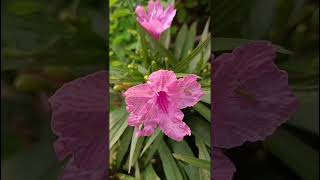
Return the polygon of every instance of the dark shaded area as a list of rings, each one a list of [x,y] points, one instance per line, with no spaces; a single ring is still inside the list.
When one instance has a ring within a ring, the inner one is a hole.
[[[267,40],[292,52],[288,54],[278,52],[276,62],[280,69],[287,71],[289,76],[289,84],[294,93],[299,99],[300,106],[298,112],[285,124],[277,129],[278,130],[264,142],[250,143],[226,151],[226,153],[236,165],[237,171],[234,178],[236,180],[274,179],[278,180],[314,180],[319,178],[319,147],[318,143],[319,139],[319,52],[319,2],[312,0],[279,0],[263,1],[253,0],[247,1],[233,0],[213,1],[211,14],[212,20],[211,28],[215,38],[212,39],[213,49],[216,56],[226,51],[219,51],[214,49],[222,49],[228,45],[233,44],[234,47],[238,47],[242,43],[249,42],[246,40]],[[219,37],[228,38],[222,41]]]
[[[45,0],[16,0],[12,1],[5,0],[1,2],[1,165],[1,178],[9,180],[35,180],[39,179],[56,180],[63,168],[64,163],[57,160],[52,144],[56,138],[51,131],[51,109],[47,99],[64,83],[90,73],[106,69],[107,60],[106,43],[106,25],[105,18],[107,2],[87,0],[83,1],[75,0],[70,1],[60,0],[49,1]]]

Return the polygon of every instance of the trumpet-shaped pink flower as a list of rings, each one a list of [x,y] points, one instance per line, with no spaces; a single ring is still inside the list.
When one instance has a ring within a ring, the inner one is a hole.
[[[212,145],[217,148],[213,148],[213,162],[218,166],[213,166],[213,179],[218,180],[231,180],[235,169],[231,163],[223,156],[218,148],[230,148],[242,145],[246,141],[255,141],[262,140],[267,136],[272,134],[276,128],[289,119],[290,115],[297,110],[298,106],[297,98],[291,92],[288,85],[288,76],[286,72],[282,71],[273,63],[276,56],[276,50],[270,43],[262,42],[255,42],[236,49],[231,53],[221,55],[212,62],[213,70],[212,76],[213,84],[212,115],[213,119],[212,123],[213,133]]]
[[[193,106],[201,99],[204,94],[199,83],[197,83],[197,76],[193,75],[188,75],[182,78],[178,79],[173,71],[163,70],[159,70],[150,75],[147,83],[135,86],[128,89],[124,94],[127,106],[127,110],[130,114],[128,121],[128,125],[136,127],[143,125],[143,130],[136,131],[138,136],[149,136],[153,133],[158,124],[160,129],[169,137],[177,141],[183,140],[183,137],[187,135],[191,136],[191,130],[182,120],[184,115],[180,109]]]
[[[157,1],[150,0],[148,4],[147,11],[147,13],[144,8],[145,7],[139,6],[136,7],[135,12],[137,16],[137,20],[141,26],[145,28],[146,31],[150,33],[150,35],[154,37],[155,39],[159,40],[160,38],[161,33],[163,32],[170,27],[173,20],[176,14],[176,10],[174,9],[173,5],[169,5],[164,11],[162,4],[161,6],[160,0],[155,0]]]

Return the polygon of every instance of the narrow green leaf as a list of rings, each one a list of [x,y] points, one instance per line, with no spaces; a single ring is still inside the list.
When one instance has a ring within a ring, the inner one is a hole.
[[[206,23],[203,31],[201,37],[201,42],[205,41],[208,37],[210,35],[209,31],[210,23],[210,19],[212,18],[209,17]]]
[[[284,129],[278,129],[275,134],[270,137],[265,141],[267,149],[278,158],[283,162],[304,180],[312,180],[319,179],[319,154],[317,150],[309,146],[288,131]],[[290,151],[287,150],[290,148]]]
[[[199,159],[203,159],[208,161],[212,160],[211,159],[210,155],[205,145],[204,141],[200,138],[196,136],[195,139],[196,146],[198,147],[199,153]]]
[[[234,49],[248,43],[253,42],[258,42],[255,40],[242,39],[234,38],[228,38],[216,37],[212,39],[212,50],[215,51],[225,51]],[[272,45],[276,48],[277,52],[284,54],[292,54],[292,51],[290,51],[278,45]]]
[[[136,22],[137,30],[139,34],[140,39],[139,39],[141,44],[140,49],[145,61],[145,66],[147,67],[151,65],[151,62],[150,58],[148,54],[147,47],[148,46],[147,43],[144,33],[147,33],[145,32],[144,32],[142,27],[137,23],[139,22]]]
[[[141,179],[140,170],[138,160],[135,164],[135,178],[140,179]]]
[[[138,138],[136,135],[136,131],[139,129],[135,128],[132,136],[130,149],[129,160],[129,166],[128,173],[130,173],[131,167],[133,164],[133,158],[135,149],[137,144]]]
[[[195,158],[191,156],[184,155],[178,154],[173,153],[173,157],[178,160],[185,162],[193,166],[210,171],[210,161],[205,160],[201,159]]]
[[[131,137],[132,139],[133,128],[127,128],[126,130],[121,137],[119,141],[120,141],[120,147],[117,154],[116,165],[117,168],[120,168],[121,163],[124,157],[128,150],[130,143]]]
[[[184,58],[189,54],[187,53],[190,53],[194,46],[195,42],[196,33],[197,29],[197,22],[194,22],[191,26],[188,32],[188,35],[187,35],[183,49],[183,51],[181,57]]]
[[[160,179],[153,168],[151,164],[149,164],[144,171],[143,178],[144,176],[144,180],[160,180]]]
[[[199,153],[199,159],[208,160],[206,161],[211,161],[210,155],[204,143],[200,138],[196,136],[195,139],[196,146],[198,147]],[[203,180],[209,180],[210,178],[210,171],[205,171],[207,170],[200,169],[200,179]]]
[[[163,44],[166,49],[169,49],[171,38],[171,34],[170,29],[167,29],[166,31],[161,34],[161,38],[160,40],[162,44]]]
[[[176,163],[176,162],[172,156],[170,150],[166,144],[163,140],[161,140],[159,146],[158,151],[162,162],[165,175],[167,179],[168,180],[183,180],[182,174],[181,173]]]
[[[185,41],[189,38],[187,37],[188,33],[188,28],[186,24],[185,23],[179,31],[177,37],[175,41],[175,55],[176,59],[180,59],[182,55],[185,43]]]
[[[194,116],[190,116],[186,117],[186,122],[189,126],[191,129],[192,133],[196,136],[197,136],[203,140],[208,147],[211,147],[211,126],[209,122],[203,118],[202,117]]]
[[[140,152],[140,156],[141,158],[144,153],[150,146],[160,134],[161,132],[160,128],[157,128],[151,137],[149,137],[141,153]]]
[[[141,150],[142,144],[144,139],[145,138],[141,137],[140,138],[136,136],[136,131],[139,129],[137,128],[136,127],[133,133],[131,143],[129,157],[129,163],[128,172],[130,173],[131,168],[134,163],[135,165],[136,160],[137,160]]]
[[[140,180],[136,178],[125,174],[119,173],[115,175],[119,180]]]
[[[127,114],[125,108],[125,106],[122,107],[118,108],[117,108],[110,113],[109,124],[109,129],[112,129],[114,126],[116,124]]]
[[[148,149],[148,150],[144,156],[147,157],[144,160],[144,166],[145,166],[150,163],[150,161],[157,150],[159,146],[160,141],[163,139],[163,133],[161,132],[159,136],[158,135],[154,142]]]
[[[187,67],[188,69],[189,64],[195,56],[196,56],[204,50],[208,45],[210,41],[210,34],[207,39],[203,42],[196,48],[185,58],[180,61],[174,68],[174,71],[177,72],[183,72]]]
[[[194,158],[194,155],[191,149],[186,141],[178,142],[171,140],[169,140],[169,144],[171,148],[172,148],[174,153],[182,154],[184,155],[193,156]],[[190,180],[198,180],[200,174],[199,173],[199,169],[190,165],[188,165],[182,162],[178,162],[178,165],[183,169]]]
[[[115,133],[109,135],[113,135],[111,136],[110,137],[110,141],[109,148],[111,149],[112,147],[119,139],[128,126],[127,120],[127,116],[126,115],[124,119],[123,117],[124,120],[119,128],[120,129],[117,129]]]
[[[200,102],[198,103],[194,106],[194,109],[201,114],[204,118],[210,122],[211,122],[211,110],[206,106]]]

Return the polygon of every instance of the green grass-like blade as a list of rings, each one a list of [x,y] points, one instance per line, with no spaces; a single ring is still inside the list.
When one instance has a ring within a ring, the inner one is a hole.
[[[161,140],[159,146],[158,151],[162,162],[165,175],[167,180],[183,180],[183,178],[179,168],[176,162],[172,156],[171,151],[163,140]]]
[[[178,160],[185,162],[193,166],[203,169],[210,171],[210,161],[205,160],[196,158],[191,156],[184,155],[178,154],[173,153],[173,157]]]

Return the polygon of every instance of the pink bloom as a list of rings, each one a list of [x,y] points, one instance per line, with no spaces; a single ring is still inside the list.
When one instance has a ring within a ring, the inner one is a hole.
[[[66,166],[64,173],[61,177],[60,179],[63,180],[104,180],[108,179],[108,177],[106,167],[103,167],[95,169],[85,170],[80,168],[76,166],[73,159],[71,159]]]
[[[83,179],[92,180],[105,179],[107,176],[107,159],[108,139],[107,128],[108,130],[107,116],[108,103],[107,94],[107,73],[103,71],[75,80],[65,84],[58,90],[55,93],[49,100],[52,110],[52,131],[59,137],[54,146],[57,155],[60,160],[62,160],[69,156],[72,160],[67,167],[65,171],[65,175],[60,179],[64,180]]]
[[[193,106],[201,99],[204,94],[201,90],[201,85],[196,81],[198,76],[192,75],[188,75],[183,78],[177,79],[175,74],[173,71],[163,70],[155,71],[150,75],[147,83],[135,86],[128,89],[124,94],[127,106],[127,110],[130,114],[128,120],[128,124],[131,126],[138,127],[143,124],[143,129],[137,132],[137,136],[149,136],[153,133],[158,124],[160,129],[169,137],[177,141],[183,140],[183,137],[187,135],[191,136],[191,130],[182,120],[184,115],[180,109]]]
[[[161,33],[163,32],[170,27],[173,20],[176,14],[176,10],[174,9],[173,5],[170,5],[164,10],[160,2],[160,0],[156,0],[156,3],[152,0],[150,0],[148,4],[147,11],[147,13],[144,8],[145,7],[139,6],[136,7],[135,12],[137,16],[137,20],[140,24],[141,26],[145,28],[146,31],[150,33],[150,35],[154,37],[155,39],[159,40],[160,38]]]
[[[297,98],[291,92],[288,85],[288,77],[287,73],[278,69],[274,62],[276,55],[275,49],[270,43],[262,42],[255,42],[236,49],[231,53],[224,54],[215,59],[212,64],[214,68],[212,76],[213,83],[212,116],[213,137],[212,141],[214,147],[225,148],[230,148],[242,145],[245,141],[255,141],[262,140],[267,136],[272,134],[276,128],[289,119],[291,114],[297,110],[298,106]],[[224,170],[214,166],[213,173],[213,179],[231,180],[234,168],[225,160]],[[213,161],[220,162],[224,157],[214,155],[220,150],[213,148]],[[223,177],[218,177],[220,172],[224,172]]]
[[[212,179],[215,180],[230,180],[232,179],[233,175],[236,170],[233,164],[230,159],[228,159],[220,149],[214,148],[213,149],[213,158],[212,156],[213,162],[213,166]]]

